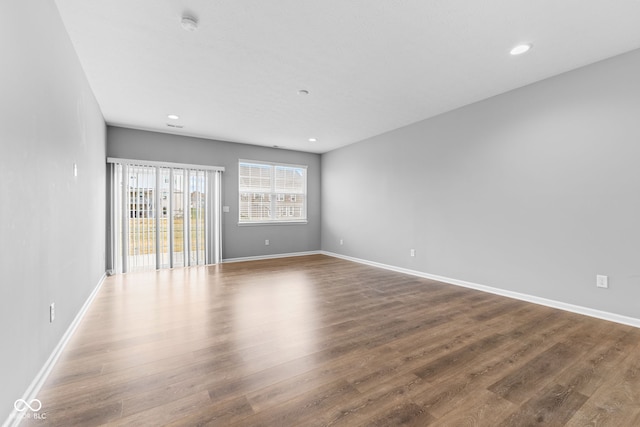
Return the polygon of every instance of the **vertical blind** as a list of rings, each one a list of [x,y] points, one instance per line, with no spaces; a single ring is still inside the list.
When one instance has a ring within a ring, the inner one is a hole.
[[[109,271],[119,273],[217,263],[221,260],[220,201],[222,168],[214,167],[128,160],[109,158],[110,182],[110,230]]]

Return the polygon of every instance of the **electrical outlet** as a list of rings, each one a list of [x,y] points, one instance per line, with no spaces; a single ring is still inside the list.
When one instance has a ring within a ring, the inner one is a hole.
[[[53,322],[55,319],[55,303],[51,303],[50,306],[50,323],[54,323]]]
[[[608,276],[604,275],[597,275],[596,278],[596,286],[600,288],[608,288]]]
[[[269,239],[266,239],[265,241],[265,245],[269,245],[270,243]]]
[[[410,249],[410,255],[411,257],[415,257],[415,249]]]
[[[343,245],[344,243],[343,239],[340,239],[339,242],[340,245]]]

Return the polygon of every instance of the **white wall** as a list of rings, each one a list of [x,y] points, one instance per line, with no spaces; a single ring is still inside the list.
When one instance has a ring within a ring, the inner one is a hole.
[[[623,55],[552,78],[323,155],[322,162],[322,246],[324,250],[376,262],[541,297],[640,319],[640,59],[640,50]],[[609,275],[610,290],[596,289],[595,274]],[[416,258],[409,257],[410,248],[416,248]]]
[[[112,157],[206,165],[226,167],[222,177],[222,204],[230,207],[230,212],[222,214],[222,235],[223,259],[228,259],[312,251],[320,250],[320,155],[265,147],[138,130],[109,126],[108,131],[108,155]],[[238,163],[239,159],[256,160],[303,165],[307,165],[308,196],[307,205],[308,224],[298,224],[246,226],[238,226]],[[268,247],[264,243],[267,238],[271,242]]]
[[[3,57],[0,72],[0,337],[0,422],[8,416],[16,399],[21,398],[104,273],[105,175],[105,124],[53,1],[3,0],[0,4],[0,51]],[[55,323],[49,323],[49,305],[52,301],[56,303],[57,315]],[[78,177],[73,176],[73,163],[78,165]]]

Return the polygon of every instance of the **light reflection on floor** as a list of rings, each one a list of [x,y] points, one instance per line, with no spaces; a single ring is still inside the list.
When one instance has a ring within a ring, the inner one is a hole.
[[[315,353],[317,349],[318,316],[314,302],[315,298],[313,286],[303,272],[275,273],[270,282],[265,283],[264,278],[254,283],[241,283],[242,291],[237,293],[233,302],[233,329],[237,331],[255,331],[250,334],[238,334],[236,343],[238,352],[247,364],[247,370],[251,371],[266,363],[272,365],[280,360],[284,362]]]

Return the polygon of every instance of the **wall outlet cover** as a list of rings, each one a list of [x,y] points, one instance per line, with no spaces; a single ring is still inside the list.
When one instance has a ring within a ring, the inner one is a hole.
[[[596,278],[596,286],[600,288],[608,288],[608,276],[602,275],[597,275]]]

